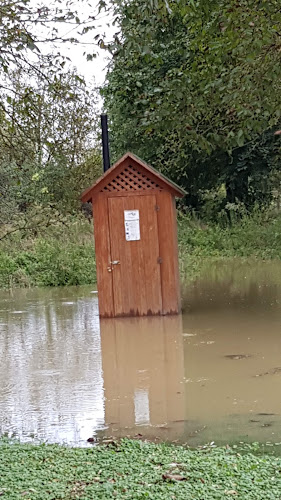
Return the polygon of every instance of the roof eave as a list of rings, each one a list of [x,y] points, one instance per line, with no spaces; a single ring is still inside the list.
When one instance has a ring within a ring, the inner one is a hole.
[[[90,187],[88,188],[82,193],[81,197],[82,203],[91,202],[94,194],[93,192],[97,187],[101,183],[121,164],[128,158],[132,159],[134,161],[139,164],[153,175],[159,179],[173,195],[173,196],[181,198],[187,194],[186,191],[176,184],[171,181],[162,174],[132,153],[131,152],[127,152]]]

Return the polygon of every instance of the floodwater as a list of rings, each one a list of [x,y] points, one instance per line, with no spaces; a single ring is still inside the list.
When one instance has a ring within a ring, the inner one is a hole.
[[[183,288],[183,315],[174,317],[106,320],[98,321],[98,298],[94,287],[0,291],[0,434],[17,437],[23,441],[31,440],[64,443],[81,446],[88,445],[87,439],[93,437],[95,442],[125,436],[174,441],[196,445],[214,441],[219,444],[243,441],[278,442],[281,438],[281,263],[244,262],[238,261],[212,264],[199,279]]]

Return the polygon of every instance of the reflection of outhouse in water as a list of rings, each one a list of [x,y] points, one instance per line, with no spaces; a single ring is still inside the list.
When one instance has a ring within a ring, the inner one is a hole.
[[[184,191],[131,153],[127,153],[92,186],[82,194],[82,202],[92,202],[93,206],[95,244],[100,317],[107,317],[156,315],[177,314],[180,310],[180,303],[176,220],[175,197],[183,197]]]
[[[133,436],[139,433],[148,438],[157,438],[173,440],[181,437],[183,433],[184,419],[184,370],[182,324],[182,319],[180,315],[174,315],[165,317],[153,317],[137,318],[103,319],[100,324],[101,332],[102,362],[104,383],[106,436]]]

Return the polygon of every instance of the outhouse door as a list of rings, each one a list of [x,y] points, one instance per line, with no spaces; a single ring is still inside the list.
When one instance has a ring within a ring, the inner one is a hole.
[[[161,271],[161,260],[159,254],[159,245],[157,215],[157,205],[155,195],[124,196],[108,197],[108,205],[110,241],[111,265],[112,280],[114,308],[115,316],[120,316],[162,314]]]

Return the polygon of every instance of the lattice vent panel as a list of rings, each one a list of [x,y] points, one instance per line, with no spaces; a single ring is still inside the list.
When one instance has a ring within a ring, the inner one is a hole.
[[[146,190],[157,189],[161,190],[161,187],[156,182],[149,178],[146,174],[142,172],[137,168],[130,166],[124,168],[124,170],[119,174],[109,183],[100,191],[103,192],[129,191],[139,191]]]

